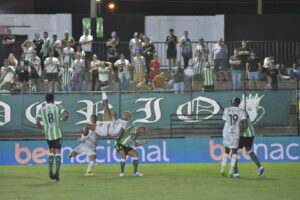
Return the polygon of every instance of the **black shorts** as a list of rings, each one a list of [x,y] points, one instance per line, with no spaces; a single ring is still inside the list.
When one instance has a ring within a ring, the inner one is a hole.
[[[47,140],[47,143],[50,150],[50,148],[61,149],[62,145],[62,138],[58,138],[60,139],[52,140]]]
[[[58,81],[58,73],[47,73],[47,80],[50,81]]]
[[[168,48],[167,51],[167,59],[176,59],[177,57],[177,52],[176,48],[172,49],[174,48]]]
[[[120,150],[124,150],[126,155],[128,155],[128,154],[132,149],[133,151],[133,148],[129,146],[125,146],[121,144],[117,144],[116,148],[117,152],[122,151]]]
[[[239,148],[241,148],[245,147],[247,149],[251,149],[253,144],[254,139],[254,135],[253,137],[240,137],[239,142]]]

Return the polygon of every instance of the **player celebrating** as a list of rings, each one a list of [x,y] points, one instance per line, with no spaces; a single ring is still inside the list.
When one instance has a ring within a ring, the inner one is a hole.
[[[120,163],[121,167],[121,171],[120,176],[122,177],[124,176],[124,172],[126,157],[128,155],[132,157],[133,162],[134,176],[143,176],[143,174],[139,173],[137,169],[138,167],[138,155],[136,151],[129,145],[133,144],[136,147],[140,146],[144,144],[147,144],[147,140],[140,142],[137,141],[137,138],[144,135],[146,133],[146,129],[145,127],[141,127],[137,128],[135,132],[134,131],[132,125],[125,130],[125,131],[123,135],[115,141],[115,145],[114,146],[116,150],[117,150],[121,157]]]
[[[240,136],[239,143],[239,147],[241,150],[244,146],[245,148],[247,153],[250,157],[255,163],[258,169],[258,171],[257,175],[259,176],[263,174],[264,170],[258,158],[254,152],[252,151],[252,147],[255,135],[255,132],[250,120],[248,113],[246,112],[247,117],[247,121],[245,129],[245,131],[241,131]],[[238,160],[237,160],[235,165],[233,177],[239,177],[238,169],[237,164]]]
[[[106,93],[102,91],[102,103],[104,107],[103,123],[100,125],[94,125],[88,124],[84,127],[83,132],[84,136],[88,135],[90,129],[91,130],[93,131],[100,136],[121,136],[124,132],[128,122],[131,116],[130,112],[124,112],[122,115],[121,119],[114,120],[110,112],[109,106]]]
[[[92,131],[90,130],[87,136],[82,135],[80,140],[82,143],[73,150],[68,157],[69,158],[71,158],[77,155],[82,153],[88,155],[89,157],[89,163],[86,171],[85,176],[94,176],[94,174],[92,171],[94,167],[97,155],[96,154],[97,140],[97,136],[94,131]],[[90,120],[92,125],[96,125],[97,121],[97,116],[95,115],[91,115]]]
[[[49,177],[52,179],[56,179],[54,180],[59,181],[59,171],[61,163],[61,154],[62,138],[62,134],[60,120],[61,114],[63,114],[63,121],[67,120],[69,116],[68,112],[60,105],[58,105],[54,104],[54,95],[50,93],[45,96],[45,99],[47,104],[40,109],[37,116],[36,121],[36,125],[37,123],[38,127],[42,128],[41,123],[42,120],[43,122],[43,127],[44,131],[47,141],[49,149]],[[55,157],[56,171],[54,175],[53,174],[53,165],[54,159]]]
[[[242,130],[243,132],[243,127],[246,127],[245,122],[246,124],[246,115],[245,111],[239,108],[239,105],[241,101],[239,98],[234,98],[231,102],[231,106],[225,109],[224,113],[222,118],[225,122],[223,130],[223,144],[225,148],[225,153],[224,153],[221,165],[221,169],[220,171],[223,176],[225,176],[225,168],[230,151],[231,149],[232,153],[231,160],[231,164],[229,172],[229,177],[233,177],[233,172],[237,158],[237,152],[239,143],[240,131],[240,122],[242,125]]]

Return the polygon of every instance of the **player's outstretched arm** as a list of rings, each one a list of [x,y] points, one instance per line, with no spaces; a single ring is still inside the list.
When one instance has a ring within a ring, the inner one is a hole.
[[[135,144],[135,147],[138,147],[148,143],[148,142],[149,141],[145,140],[141,142],[135,142],[134,146]]]

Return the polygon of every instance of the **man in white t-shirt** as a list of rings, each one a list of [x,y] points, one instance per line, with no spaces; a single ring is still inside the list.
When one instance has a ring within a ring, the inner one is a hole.
[[[230,150],[232,151],[231,160],[231,164],[229,172],[229,177],[233,177],[233,170],[235,166],[237,158],[237,153],[239,144],[240,132],[244,130],[247,126],[247,121],[246,112],[243,110],[239,108],[239,107],[241,100],[238,98],[234,98],[231,102],[231,106],[227,108],[225,108],[222,118],[225,122],[223,130],[223,144],[225,148],[225,152],[223,156],[221,167],[221,171],[220,171],[223,176],[225,176],[225,169],[227,161],[227,159],[229,156]]]
[[[85,53],[85,59],[86,69],[88,69],[91,61],[92,55],[92,48],[93,36],[89,34],[89,30],[87,28],[84,32],[84,35],[81,36],[79,42],[81,46],[82,51],[86,52]]]
[[[139,39],[139,35],[136,31],[134,34],[134,38],[131,39],[129,43],[129,50],[131,53],[131,62],[133,62],[133,59],[135,55],[136,50],[137,51],[141,52],[142,48],[142,42],[140,38]]]
[[[88,134],[86,136],[82,134],[80,141],[83,142],[74,149],[73,150],[68,157],[69,158],[71,158],[79,154],[86,154],[88,157],[89,155],[89,163],[86,171],[85,176],[94,176],[94,174],[92,171],[94,167],[97,155],[96,149],[97,145],[98,136],[97,135],[94,131],[90,130]],[[97,121],[97,116],[95,115],[91,115],[90,120],[90,124],[92,125],[96,125]]]
[[[45,69],[47,76],[48,84],[48,88],[49,92],[57,91],[58,87],[58,69],[60,65],[59,60],[55,57],[53,52],[50,52],[50,57],[47,57],[44,62]]]
[[[69,67],[71,67],[73,64],[74,48],[73,49],[71,45],[73,44],[69,41],[68,40],[67,45],[64,49],[63,47],[63,62],[65,63],[67,62]]]
[[[103,123],[100,125],[96,125],[86,124],[83,130],[83,135],[87,136],[90,130],[95,131],[96,134],[100,136],[110,136],[118,138],[122,136],[123,135],[129,120],[131,117],[131,113],[129,112],[124,112],[121,117],[120,119],[114,119],[110,112],[109,106],[106,93],[102,91],[102,102],[104,109],[103,119]]]

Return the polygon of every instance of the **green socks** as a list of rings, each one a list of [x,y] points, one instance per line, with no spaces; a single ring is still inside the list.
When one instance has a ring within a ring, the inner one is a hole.
[[[257,166],[257,168],[260,168],[261,166],[261,164],[258,158],[254,152],[252,151],[250,152],[248,152],[248,153],[251,158],[255,163]]]
[[[133,157],[133,165],[134,173],[138,172],[137,171],[138,165],[138,158],[137,157]]]
[[[61,161],[61,155],[60,154],[56,154],[55,156],[56,170],[57,175],[58,174],[60,169]]]
[[[48,159],[49,170],[49,174],[50,178],[52,178],[53,172],[53,166],[54,158],[54,154],[50,153],[49,152]]]
[[[125,164],[125,160],[123,159],[120,160],[121,169],[121,173],[124,173]]]

